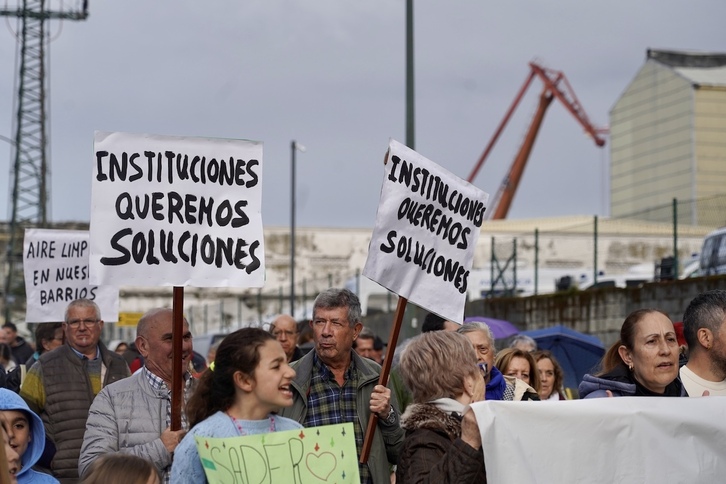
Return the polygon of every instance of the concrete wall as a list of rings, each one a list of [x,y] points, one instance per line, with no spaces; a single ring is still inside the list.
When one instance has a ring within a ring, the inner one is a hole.
[[[562,324],[580,332],[596,335],[608,346],[618,339],[620,327],[627,314],[639,308],[657,308],[667,313],[674,322],[682,320],[682,315],[691,299],[702,292],[713,289],[726,289],[726,276],[715,276],[706,278],[697,278],[668,282],[648,283],[639,288],[613,288],[524,298],[496,299],[474,301],[468,304],[466,310],[466,315],[482,315],[510,321],[523,330],[538,329],[558,324]]]

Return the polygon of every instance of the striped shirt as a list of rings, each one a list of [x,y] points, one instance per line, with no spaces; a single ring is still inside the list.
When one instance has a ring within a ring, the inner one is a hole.
[[[166,427],[171,426],[171,390],[164,380],[153,373],[144,366],[142,372],[153,389],[159,391],[166,391],[168,402],[166,416]],[[185,372],[184,377],[184,397],[182,403],[184,407],[191,393],[191,388],[193,380],[189,372]],[[165,484],[170,483],[171,471],[171,463],[163,469],[162,480]],[[188,431],[188,425],[186,413],[182,407],[181,418],[181,428]]]

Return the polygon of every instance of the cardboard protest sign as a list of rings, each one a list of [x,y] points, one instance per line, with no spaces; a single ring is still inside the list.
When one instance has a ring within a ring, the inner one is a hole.
[[[89,280],[89,231],[38,229],[26,229],[24,237],[23,263],[27,302],[26,322],[62,322],[67,305],[75,299],[84,298],[92,300],[98,304],[104,321],[111,322],[118,320],[119,295],[117,287],[92,285]]]
[[[473,256],[488,200],[487,194],[398,142],[390,140],[384,178],[375,226],[363,275],[413,302],[450,320],[462,322],[464,306]]]
[[[198,451],[209,484],[296,484],[326,482],[343,484],[360,482],[353,424],[347,423],[296,430],[238,437],[222,438],[195,437]]]
[[[726,474],[726,404],[724,397],[685,398],[651,397],[619,397],[568,401],[522,402],[488,401],[472,404],[481,433],[488,481],[500,483],[565,483],[586,482],[590,484],[632,483],[721,482]],[[527,465],[512,465],[522,459]]]
[[[98,284],[152,286],[161,285],[207,287],[261,287],[264,282],[264,249],[261,213],[262,165],[262,142],[252,141],[95,132],[91,222],[91,282]]]

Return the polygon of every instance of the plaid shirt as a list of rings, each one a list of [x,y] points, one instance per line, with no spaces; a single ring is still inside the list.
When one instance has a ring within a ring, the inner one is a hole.
[[[337,382],[334,375],[326,365],[314,353],[313,360],[313,367],[307,401],[307,413],[303,426],[308,427],[314,427],[324,425],[347,423],[351,421],[354,425],[357,452],[360,456],[363,441],[363,431],[357,414],[356,403],[358,380],[358,373],[353,359],[344,376],[345,380],[342,388]],[[360,480],[362,484],[371,484],[372,482],[368,465],[359,463]]]
[[[149,383],[154,390],[165,390],[167,393],[167,400],[168,402],[166,416],[166,427],[171,426],[171,390],[167,385],[165,381],[154,374],[145,367],[143,367],[143,372]],[[193,381],[190,373],[186,372],[184,376],[184,389],[183,408],[191,393],[190,389]],[[162,480],[165,484],[170,483],[171,471],[171,464],[163,469]],[[186,414],[182,407],[181,418],[181,428],[188,431],[188,424]]]

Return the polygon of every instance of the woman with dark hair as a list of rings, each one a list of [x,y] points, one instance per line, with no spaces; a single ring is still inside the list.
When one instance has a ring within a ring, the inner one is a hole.
[[[547,350],[541,350],[531,353],[536,363],[538,374],[534,377],[539,379],[539,392],[540,400],[567,400],[562,390],[564,379],[564,372],[559,364],[551,352]]]
[[[613,344],[603,358],[601,371],[595,376],[587,374],[579,386],[580,398],[593,398],[611,396],[688,396],[678,376],[679,347],[673,323],[665,313],[656,309],[639,309],[627,316],[621,328],[620,340]]]
[[[293,399],[290,384],[296,372],[288,365],[286,355],[279,342],[269,333],[259,328],[244,328],[227,335],[217,350],[213,367],[208,369],[202,374],[195,391],[187,404],[186,412],[190,430],[175,450],[170,482],[181,483],[202,483],[207,482],[196,446],[195,437],[231,437],[297,429],[302,428],[296,421],[273,414],[278,408],[292,405]]]

